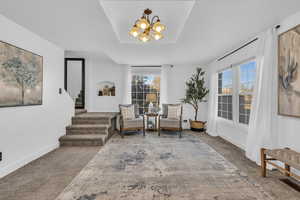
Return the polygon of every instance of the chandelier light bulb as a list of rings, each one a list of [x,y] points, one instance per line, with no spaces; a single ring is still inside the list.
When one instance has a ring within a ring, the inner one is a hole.
[[[155,40],[159,40],[163,38],[163,36],[160,32],[156,32],[156,34],[155,32],[153,36]]]
[[[147,29],[150,25],[148,21],[146,20],[148,19],[142,18],[138,21],[138,23],[137,24],[139,28],[143,29]]]
[[[161,31],[165,30],[165,26],[164,25],[159,22],[161,21],[157,21],[153,26],[153,30],[155,30],[157,32],[163,32]]]
[[[139,38],[142,42],[148,42],[150,40],[150,36],[146,33],[145,32],[141,34]]]
[[[137,26],[135,24],[134,26],[129,33],[130,33],[130,35],[134,36],[132,37],[137,37],[139,34],[139,30]]]

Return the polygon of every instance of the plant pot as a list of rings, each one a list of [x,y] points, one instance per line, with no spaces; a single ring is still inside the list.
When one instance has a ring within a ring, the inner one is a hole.
[[[206,122],[200,121],[198,121],[190,120],[190,126],[192,131],[201,132],[202,132],[206,131],[205,126]]]

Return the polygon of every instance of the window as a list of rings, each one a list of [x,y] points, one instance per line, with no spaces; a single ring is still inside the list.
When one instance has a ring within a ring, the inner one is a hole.
[[[132,77],[131,87],[132,87],[131,93],[132,99],[132,104],[134,104],[138,105],[139,109],[139,113],[142,114],[148,112],[149,103],[152,102],[154,106],[159,106],[160,96],[160,75],[156,74],[133,74]]]
[[[239,78],[240,76],[239,85],[239,122],[244,124],[248,124],[249,123],[250,111],[251,109],[252,95],[254,87],[255,80],[256,74],[256,62],[254,61],[250,61],[239,66]]]
[[[232,112],[232,106],[233,86],[233,73],[232,69],[228,69],[223,71],[218,74],[218,116],[229,120],[232,120],[233,117]]]
[[[228,120],[232,120],[237,123],[245,124],[249,124],[249,120],[251,109],[252,98],[255,81],[256,75],[256,61],[252,59],[237,65],[234,65],[229,69],[224,70],[218,73],[218,117],[220,117]]]

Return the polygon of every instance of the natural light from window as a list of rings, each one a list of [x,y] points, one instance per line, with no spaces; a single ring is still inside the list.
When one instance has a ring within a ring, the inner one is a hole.
[[[245,124],[249,124],[250,115],[253,92],[255,83],[256,73],[256,61],[253,59],[251,60],[224,70],[218,73],[218,117],[223,118],[229,120],[233,120],[238,123]]]
[[[138,105],[139,110],[139,114],[143,114],[148,112],[148,110],[150,102],[156,107],[158,107],[160,102],[160,76],[155,74],[134,74],[132,77],[132,81],[131,83],[132,87],[131,91],[132,95],[132,104]]]

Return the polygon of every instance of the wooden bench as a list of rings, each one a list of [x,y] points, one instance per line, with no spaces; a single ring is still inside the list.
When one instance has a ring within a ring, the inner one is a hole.
[[[282,149],[276,149],[270,150],[262,148],[261,151],[261,173],[262,177],[266,177],[266,170],[267,164],[269,164],[275,167],[280,171],[284,173],[286,176],[290,176],[295,178],[300,179],[300,176],[295,174],[291,172],[291,167],[300,170],[300,153],[299,153],[288,148]],[[284,168],[275,163],[274,161],[279,161],[283,163],[284,163]]]

